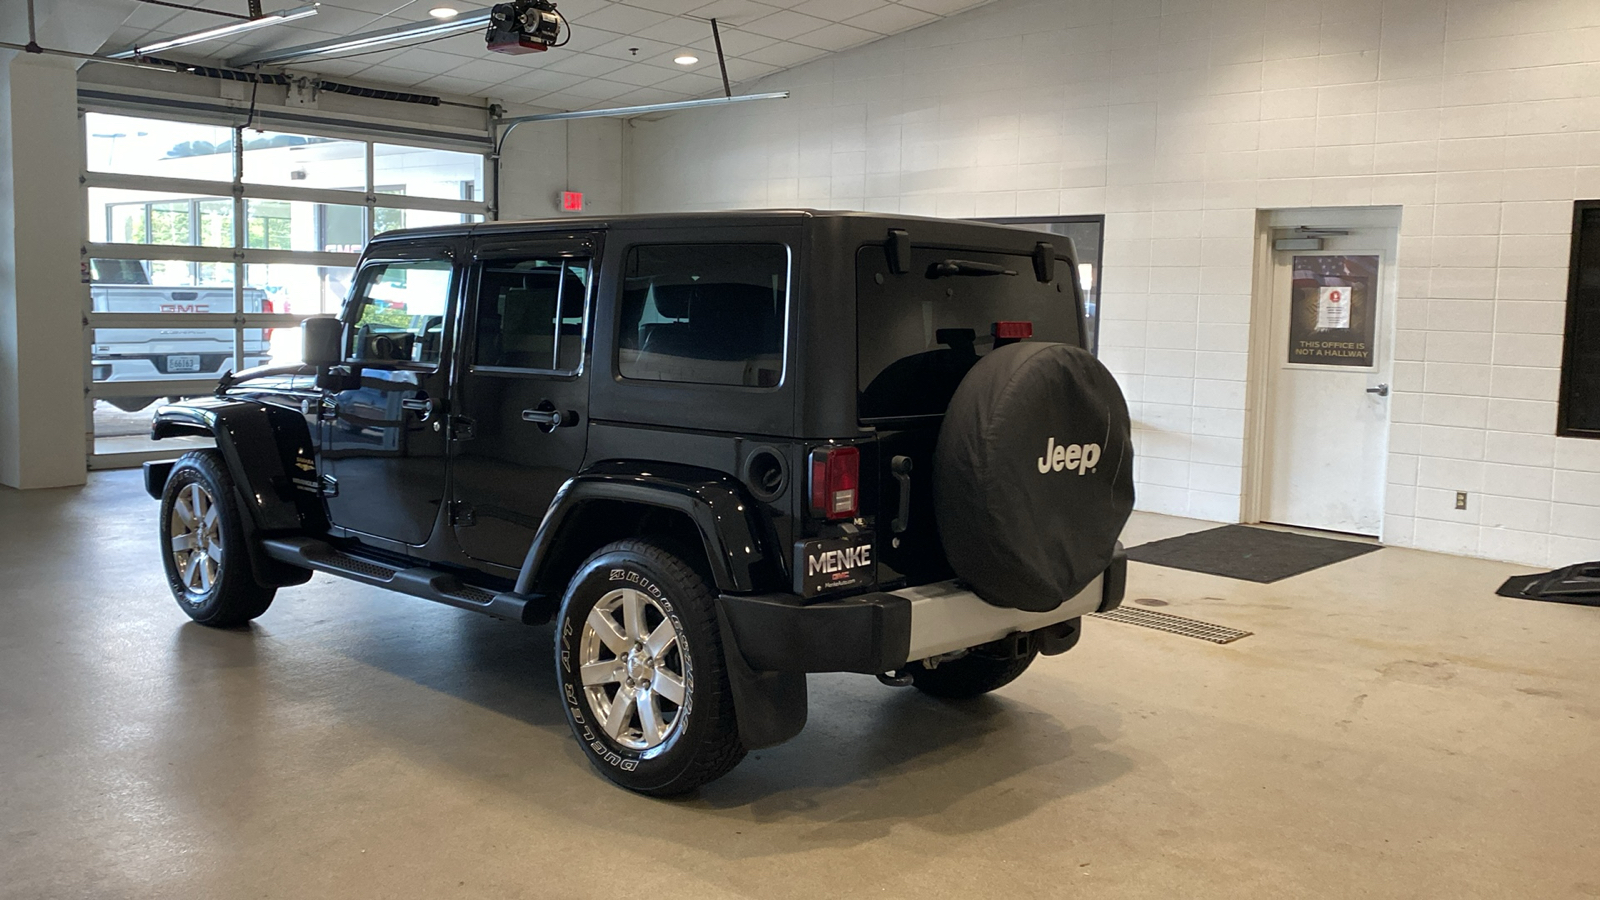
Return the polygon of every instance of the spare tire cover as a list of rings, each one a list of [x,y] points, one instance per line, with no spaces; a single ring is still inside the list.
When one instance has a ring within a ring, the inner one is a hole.
[[[1107,568],[1134,502],[1129,411],[1111,373],[1089,351],[1067,344],[1021,342],[994,350],[978,361],[957,388],[941,426],[934,459],[934,501],[938,530],[952,568],[982,599],[994,605],[1033,611],[1050,611],[1077,594]]]

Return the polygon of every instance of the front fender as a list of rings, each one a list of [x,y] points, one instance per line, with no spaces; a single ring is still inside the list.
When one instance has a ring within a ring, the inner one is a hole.
[[[696,526],[717,588],[726,593],[745,593],[758,589],[762,568],[776,562],[762,535],[757,512],[736,478],[711,470],[675,464],[613,461],[599,464],[568,480],[557,493],[543,519],[520,572],[515,590],[523,595],[532,591],[567,523],[588,503],[608,501],[663,509],[685,514]]]
[[[239,489],[240,499],[256,527],[263,532],[298,531],[305,523],[295,497],[296,490],[284,459],[288,456],[309,461],[315,456],[304,421],[295,416],[301,434],[295,434],[291,423],[275,423],[272,409],[258,402],[220,398],[199,398],[179,404],[159,406],[152,420],[151,435],[154,440],[185,434],[211,434]]]

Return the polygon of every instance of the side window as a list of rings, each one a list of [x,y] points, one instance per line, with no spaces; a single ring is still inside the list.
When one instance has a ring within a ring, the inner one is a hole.
[[[475,367],[549,371],[568,373],[578,370],[582,356],[586,301],[591,281],[591,265],[589,259],[550,257],[518,260],[493,260],[484,264],[478,294],[473,363]]]
[[[621,375],[628,379],[762,387],[778,386],[783,373],[783,345],[789,271],[789,250],[782,244],[681,244],[631,247],[626,260],[620,318],[618,364]]]
[[[409,362],[436,365],[440,361],[453,275],[453,264],[447,260],[420,260],[379,263],[361,270],[349,317],[354,324],[349,357],[356,360]]]

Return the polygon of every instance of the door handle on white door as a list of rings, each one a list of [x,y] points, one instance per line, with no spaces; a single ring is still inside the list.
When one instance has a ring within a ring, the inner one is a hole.
[[[1390,392],[1390,388],[1388,384],[1384,383],[1371,388],[1367,388],[1366,392],[1370,394],[1375,394],[1381,397],[1387,397]]]

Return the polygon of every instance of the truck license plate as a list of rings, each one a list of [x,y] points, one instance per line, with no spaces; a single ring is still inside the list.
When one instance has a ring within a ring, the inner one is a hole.
[[[808,598],[827,592],[868,585],[875,582],[875,559],[872,542],[864,538],[844,538],[840,539],[822,539],[800,542],[795,545],[794,568],[794,582],[796,593]]]
[[[186,355],[168,355],[166,359],[167,373],[182,373],[199,372],[201,367],[201,356],[194,354]]]

